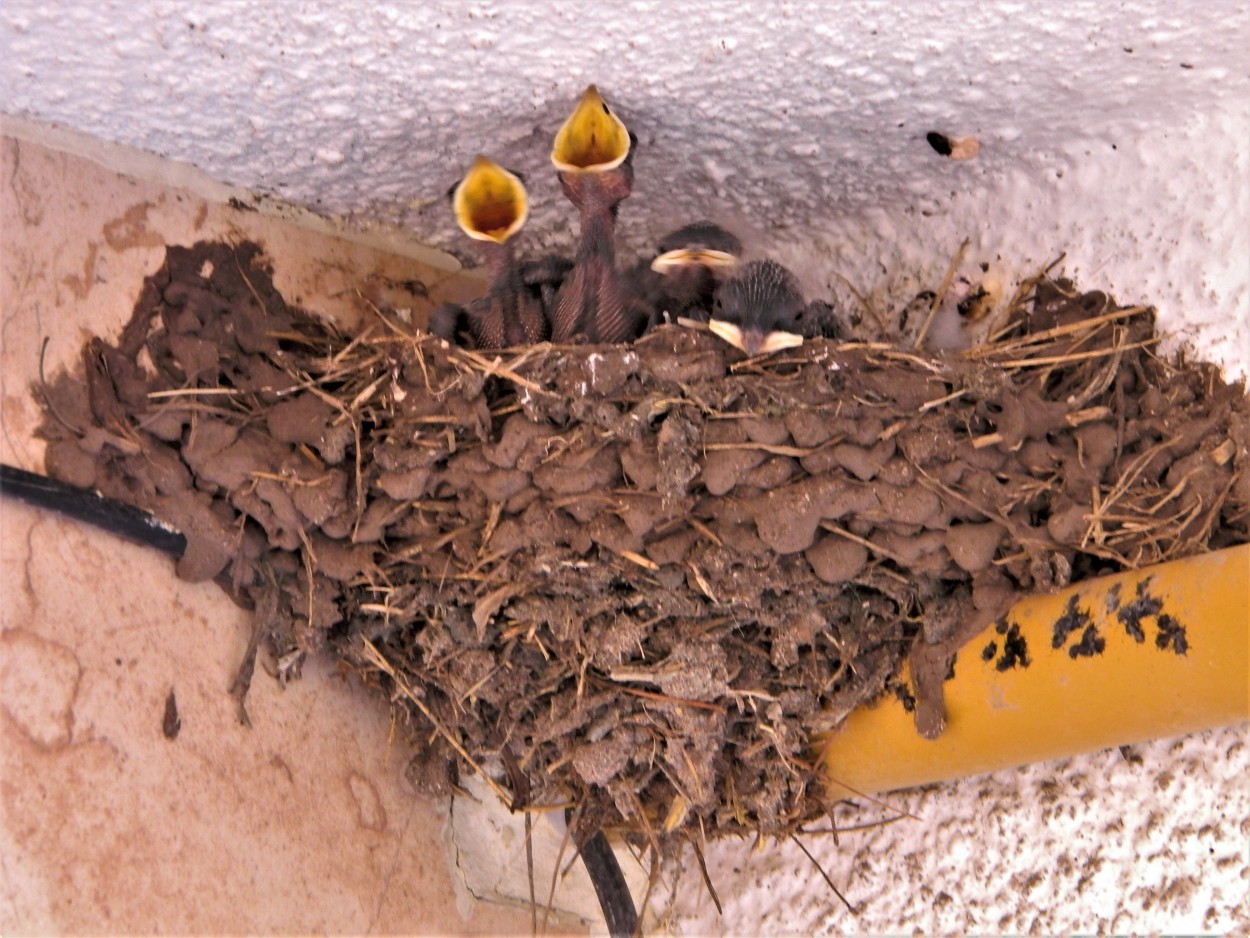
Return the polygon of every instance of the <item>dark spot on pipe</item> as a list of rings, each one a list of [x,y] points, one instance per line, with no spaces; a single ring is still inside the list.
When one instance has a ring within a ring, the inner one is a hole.
[[[1057,649],[1061,648],[1073,632],[1091,625],[1091,621],[1088,611],[1078,608],[1078,595],[1072,595],[1063,615],[1054,622],[1052,637],[1052,648]]]
[[[1013,623],[1007,632],[1003,647],[1003,653],[995,666],[1000,673],[1017,667],[1026,668],[1031,664],[1028,652],[1027,642],[1021,633],[1018,624]]]
[[[1074,660],[1080,657],[1091,657],[1102,654],[1105,649],[1105,638],[1101,636],[1095,626],[1089,625],[1085,629],[1079,642],[1068,648],[1070,658]]]
[[[1106,613],[1109,615],[1116,613],[1120,607],[1121,585],[1118,583],[1112,585],[1108,591],[1106,599]]]
[[[907,686],[901,683],[894,686],[894,691],[895,695],[898,699],[907,713],[914,713],[916,708],[916,699]]]
[[[1155,642],[1158,649],[1166,650],[1170,647],[1175,654],[1183,656],[1187,654],[1188,646],[1186,629],[1181,623],[1169,614],[1160,614],[1157,623],[1158,631]]]
[[[1153,577],[1148,577],[1137,584],[1135,600],[1121,607],[1116,614],[1117,619],[1124,627],[1126,632],[1138,643],[1143,643],[1146,638],[1140,622],[1144,618],[1159,615],[1163,606],[1162,601],[1148,592],[1149,588],[1153,581]]]

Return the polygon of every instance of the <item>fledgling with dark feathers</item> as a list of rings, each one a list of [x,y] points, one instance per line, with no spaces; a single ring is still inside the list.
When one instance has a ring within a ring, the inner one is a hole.
[[[574,266],[574,262],[569,258],[554,254],[550,254],[543,257],[523,262],[520,266],[520,274],[525,288],[539,301],[548,324],[554,314],[555,300],[560,287]]]
[[[541,290],[527,284],[525,271],[515,258],[512,239],[524,224],[528,215],[528,199],[522,179],[481,155],[452,193],[453,209],[463,231],[472,238],[483,243],[483,256],[491,276],[488,294],[465,307],[455,304],[444,304],[431,312],[429,322],[430,332],[454,343],[466,332],[473,347],[487,349],[543,342],[549,336],[549,319],[541,299]]]
[[[572,269],[566,276],[555,298],[555,308],[551,319],[552,341],[558,343],[571,341],[575,336],[583,336],[592,343],[619,343],[636,339],[651,314],[644,297],[638,294],[616,268],[615,227],[620,202],[631,193],[633,179],[632,146],[630,153],[620,167],[602,174],[562,172],[558,174],[565,195],[578,210],[580,227],[579,238]]]
[[[771,259],[747,263],[717,291],[709,327],[718,336],[751,356],[764,354],[800,345],[805,338],[835,337],[840,330],[829,304],[821,302],[805,303],[797,278],[785,267]]]
[[[620,343],[637,338],[650,313],[642,298],[631,291],[616,266],[614,237],[616,218],[620,203],[631,194],[634,177],[632,161],[637,141],[592,85],[587,89],[573,113],[557,133],[551,156],[564,194],[579,212],[580,233],[573,266],[557,293],[551,321],[551,341],[561,343],[582,337],[593,343]]]
[[[799,333],[806,339],[841,339],[843,334],[843,325],[834,312],[832,305],[825,301],[813,300],[808,303],[799,318]]]
[[[658,243],[658,250],[660,255],[676,251],[714,251],[736,256],[741,255],[742,247],[740,239],[718,224],[709,220],[700,220],[683,226],[668,234]]]
[[[458,304],[443,304],[430,313],[429,332],[455,344],[459,344],[461,335],[468,334],[471,347],[479,349],[495,349],[544,342],[549,334],[548,319],[543,306],[541,290],[536,290],[526,283],[514,259],[510,245],[504,244],[484,248],[488,268],[492,274],[490,287],[486,296],[472,302],[467,308]]]
[[[703,322],[709,318],[716,289],[725,272],[733,269],[742,250],[739,239],[719,225],[707,220],[688,224],[666,235],[659,243],[656,257],[648,261],[640,261],[627,275],[630,289],[642,298],[651,311],[645,332],[661,324],[674,322],[681,317]]]
[[[521,344],[546,340],[549,333],[549,323],[554,311],[554,300],[560,286],[573,266],[572,260],[553,254],[539,258],[520,262],[518,268],[523,293],[520,297],[519,307],[528,311],[536,304],[542,316],[543,326],[524,333],[511,344]],[[497,347],[480,343],[488,340],[498,335],[497,323],[507,315],[502,306],[497,314],[489,309],[474,322],[466,308],[458,304],[444,304],[430,313],[430,331],[450,342],[458,342],[463,335],[475,349]],[[505,340],[509,336],[505,329]]]

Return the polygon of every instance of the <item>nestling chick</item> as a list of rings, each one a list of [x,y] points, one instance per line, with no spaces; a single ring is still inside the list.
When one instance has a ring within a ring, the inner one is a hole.
[[[684,226],[668,234],[659,242],[659,254],[650,262],[641,262],[630,272],[629,281],[632,289],[645,298],[652,309],[648,330],[664,322],[674,322],[679,316],[704,322],[709,318],[716,289],[722,278],[736,266],[743,247],[739,239],[715,223],[708,221],[699,221]]]
[[[805,304],[797,278],[786,268],[773,260],[750,261],[717,291],[709,327],[712,332],[752,357],[802,345],[804,338],[837,338],[841,330],[831,306],[821,301]]]
[[[513,253],[511,240],[528,218],[528,197],[520,177],[499,166],[484,156],[479,156],[453,193],[453,206],[458,223],[469,237],[483,242],[483,255],[492,276],[488,294],[466,308],[455,304],[444,304],[431,312],[429,326],[432,333],[452,342],[456,342],[461,332],[467,332],[476,348],[498,348],[544,341],[549,333],[548,319],[538,294],[527,287]]]
[[[554,314],[556,297],[561,286],[574,266],[572,259],[554,254],[550,254],[540,258],[520,263],[520,275],[525,288],[539,302],[548,322]]]
[[[649,315],[645,304],[629,290],[616,268],[614,233],[618,205],[632,192],[634,138],[592,85],[556,136],[551,158],[565,195],[579,211],[580,235],[573,268],[560,287],[551,319],[551,337],[554,342],[567,342],[580,335],[595,343],[618,343],[636,338]]]

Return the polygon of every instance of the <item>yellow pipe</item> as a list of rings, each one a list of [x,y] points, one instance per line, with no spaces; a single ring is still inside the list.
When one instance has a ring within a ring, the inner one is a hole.
[[[825,736],[823,758],[833,797],[886,791],[1250,720],[1250,544],[1091,581],[1053,595],[1031,597],[1017,604],[1004,620],[1019,630],[1005,635],[991,625],[956,656],[955,676],[943,685],[948,727],[935,741],[920,737],[911,715],[895,694],[851,714],[841,727]],[[1015,650],[1026,649],[1029,666],[1004,667],[1004,644],[1010,637]],[[1141,642],[1120,613],[1139,599]],[[1052,647],[1060,623],[1075,626],[1058,649]]]

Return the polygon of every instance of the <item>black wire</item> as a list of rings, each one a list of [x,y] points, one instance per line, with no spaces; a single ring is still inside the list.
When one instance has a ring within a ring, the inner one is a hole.
[[[614,938],[630,938],[635,934],[637,926],[637,914],[629,888],[616,857],[603,833],[598,831],[581,849],[582,859],[593,884],[610,934]]]
[[[172,557],[180,558],[186,549],[186,539],[183,534],[166,526],[149,513],[116,500],[105,497],[94,491],[65,483],[5,464],[0,464],[0,494],[39,508],[51,510],[64,516],[90,524],[136,544],[155,548]]]
[[[599,831],[578,846],[581,858],[593,885],[611,938],[631,938],[637,931],[638,917],[631,893],[615,854],[603,832]],[[566,809],[566,823],[571,822],[571,812]]]

